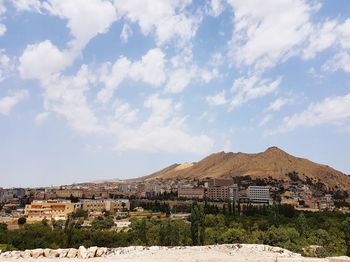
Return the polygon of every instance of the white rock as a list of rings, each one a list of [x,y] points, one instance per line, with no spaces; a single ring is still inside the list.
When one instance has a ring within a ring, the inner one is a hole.
[[[67,256],[65,257],[69,258],[73,258],[77,257],[78,253],[78,250],[74,248],[70,248],[68,251]]]
[[[11,254],[11,258],[18,259],[22,257],[22,252],[20,251],[12,251]]]
[[[50,258],[55,258],[59,257],[60,253],[59,255],[60,250],[58,249],[54,249],[56,250],[50,250],[49,257]]]
[[[107,252],[107,248],[103,247],[102,248],[98,248],[96,252],[96,257],[100,257],[104,256]]]
[[[87,251],[88,255],[87,253],[87,258],[94,258],[96,254],[96,252],[98,248],[99,247],[94,246],[93,247],[89,247]]]
[[[32,255],[32,250],[27,250],[23,251],[23,255],[22,253],[23,258],[30,258]]]
[[[78,254],[78,258],[86,259],[88,254],[87,251],[87,250],[84,246],[80,246],[78,250],[79,251]]]
[[[6,252],[1,253],[0,257],[3,258],[11,258],[11,252],[10,251],[6,251]]]
[[[59,253],[59,258],[65,258],[67,256],[68,250],[69,249],[61,249]]]
[[[40,248],[32,250],[32,258],[38,258],[43,256],[44,254],[44,250]]]
[[[151,251],[158,251],[160,249],[159,246],[152,246],[148,249]]]
[[[45,248],[43,252],[44,253],[44,257],[50,257],[51,249],[47,248]]]

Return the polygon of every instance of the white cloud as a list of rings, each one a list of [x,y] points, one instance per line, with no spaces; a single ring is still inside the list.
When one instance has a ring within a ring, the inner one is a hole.
[[[268,110],[273,111],[278,111],[283,107],[293,102],[293,100],[289,98],[284,98],[280,97],[275,100],[271,102],[268,108]]]
[[[148,35],[154,32],[158,44],[162,45],[173,39],[175,39],[181,44],[188,42],[195,34],[199,24],[200,18],[195,15],[190,15],[185,12],[185,8],[191,4],[192,0],[164,0],[160,1],[146,0],[141,1],[137,0],[130,0],[126,1],[115,1],[115,5],[117,9],[118,13],[130,21],[138,23],[143,34]]]
[[[121,34],[120,35],[121,40],[125,43],[127,42],[130,36],[132,36],[133,32],[131,28],[128,24],[124,24],[122,30]]]
[[[264,126],[270,122],[272,118],[272,116],[273,115],[269,114],[265,116],[264,116],[262,120],[260,121],[259,126],[259,127],[263,127]]]
[[[324,22],[326,23],[322,23],[315,28],[314,31],[310,37],[308,41],[308,45],[307,46],[303,51],[303,58],[308,59],[313,58],[317,55],[316,54],[328,48],[334,44],[336,40],[336,35],[334,31],[335,31],[337,24],[337,22],[333,20],[329,21]]]
[[[9,74],[13,69],[13,65],[10,58],[5,54],[5,50],[4,49],[0,49],[0,82],[4,80]]]
[[[350,73],[350,56],[348,52],[343,51],[336,54],[323,65],[322,68],[323,71],[329,71],[333,72],[338,70],[342,70],[345,72]]]
[[[222,91],[212,96],[207,96],[206,99],[207,103],[212,106],[214,106],[223,105],[227,103],[226,96],[226,92],[224,91]]]
[[[27,79],[45,79],[52,74],[57,73],[64,69],[72,63],[73,56],[72,58],[68,52],[62,52],[48,40],[37,44],[29,45],[26,48],[19,59],[20,64],[18,69],[22,78]]]
[[[193,68],[189,69],[191,70],[186,70],[185,68],[181,68],[173,71],[170,75],[169,80],[166,86],[166,91],[170,93],[179,93],[183,91],[191,81],[191,80],[195,73]]]
[[[67,76],[53,75],[42,81],[42,86],[44,90],[44,107],[46,112],[53,112],[65,118],[73,129],[83,134],[95,134],[102,133],[105,131],[103,126],[99,122],[93,111],[89,106],[86,96],[86,93],[89,89],[91,84],[95,82],[93,74],[88,70],[87,66],[83,65],[75,76]]]
[[[301,44],[306,40],[312,30],[312,26],[309,20],[312,12],[318,6],[312,6],[303,0],[280,0],[282,1],[268,0],[264,1],[262,5],[260,0],[227,0],[234,10],[234,30],[230,46],[233,59],[236,65],[243,65],[254,66],[255,70],[262,70],[272,67],[281,62],[283,62],[292,55],[296,53]]]
[[[35,118],[35,121],[37,125],[40,125],[45,122],[48,117],[49,117],[50,113],[48,112],[42,112],[38,114],[37,114]]]
[[[4,24],[0,24],[0,37],[4,35],[5,34],[7,29],[5,25]]]
[[[105,64],[102,69],[100,80],[105,86],[98,94],[98,98],[101,102],[105,103],[109,101],[113,95],[114,92],[121,83],[126,79],[130,79],[134,81],[142,81],[148,84],[155,86],[159,86],[165,81],[166,77],[164,70],[164,54],[159,48],[155,48],[150,50],[142,57],[140,61],[132,62],[128,59],[124,57],[120,57],[112,66],[112,68],[110,64]]]
[[[210,0],[208,8],[207,13],[208,14],[215,17],[219,16],[223,11],[224,9],[224,5],[222,0]]]
[[[331,47],[337,48],[339,52],[339,50],[345,50],[350,48],[350,19],[347,19],[342,23],[337,20],[329,20],[319,24],[319,25],[314,26],[313,32],[310,36],[308,40],[308,45],[303,51],[303,58],[306,59],[313,58],[319,53]]]
[[[43,6],[50,14],[69,20],[67,25],[74,39],[70,43],[71,50],[78,52],[85,47],[88,42],[98,34],[106,33],[113,22],[117,20],[117,16],[116,11],[113,5],[110,1],[102,0],[73,0],[75,1],[67,0],[48,0]]]
[[[165,87],[165,91],[169,93],[181,93],[192,81],[208,83],[216,78],[221,77],[217,69],[211,65],[211,68],[200,67],[194,62],[193,57],[192,50],[188,47],[181,52],[170,59],[171,63],[171,67],[168,68],[168,81]]]
[[[29,96],[29,94],[27,90],[20,90],[22,91],[17,91],[12,94],[11,95],[0,98],[0,114],[7,115],[8,115],[13,108],[15,106],[22,101],[28,98]]]
[[[11,0],[12,3],[18,11],[32,11],[41,12],[40,10],[42,6],[42,2],[41,4],[40,0]]]
[[[289,117],[285,117],[280,127],[275,131],[271,132],[272,134],[277,133],[282,133],[291,131],[300,127],[311,127],[319,125],[327,124],[342,125],[350,122],[350,93],[344,96],[330,97],[320,102],[311,104],[306,110],[300,113],[295,114]]]
[[[164,60],[165,54],[158,48],[149,50],[142,58],[141,61],[138,61],[132,64],[129,74],[130,74],[130,78],[136,81],[142,81],[151,85],[158,86],[164,82],[166,77],[164,71]]]
[[[247,78],[242,77],[235,80],[233,84],[231,91],[233,92],[234,96],[230,103],[230,110],[234,109],[240,106],[249,101],[257,98],[262,97],[273,92],[277,90],[281,82],[281,77],[273,81],[269,79],[263,79],[258,76],[254,75]]]
[[[140,150],[152,152],[157,152],[159,151],[175,153],[187,152],[192,153],[206,153],[212,146],[212,140],[205,135],[191,135],[185,132],[185,120],[183,117],[179,117],[178,113],[181,108],[181,104],[175,103],[170,99],[161,99],[157,94],[151,96],[145,101],[144,106],[152,111],[151,112],[150,116],[143,122],[139,128],[128,129],[120,130],[118,143],[116,147],[117,150]]]
[[[117,123],[122,123],[129,124],[134,123],[137,119],[138,111],[140,110],[136,109],[132,109],[129,103],[117,100],[114,104],[114,111],[115,109],[114,118],[119,122]]]

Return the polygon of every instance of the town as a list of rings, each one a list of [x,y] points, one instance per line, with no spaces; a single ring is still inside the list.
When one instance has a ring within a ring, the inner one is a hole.
[[[342,199],[329,193],[319,192],[312,187],[296,179],[288,181],[270,181],[252,180],[248,177],[239,177],[232,179],[206,179],[202,180],[190,179],[175,179],[170,180],[158,179],[147,181],[126,181],[76,184],[56,187],[32,188],[18,188],[0,189],[0,201],[1,205],[0,222],[7,224],[9,229],[17,229],[23,219],[27,223],[33,223],[45,220],[50,221],[66,221],[70,214],[79,210],[85,211],[86,215],[82,226],[90,228],[94,221],[106,214],[114,219],[110,228],[117,230],[128,229],[132,218],[148,218],[152,217],[178,219],[186,219],[189,215],[189,208],[193,202],[204,203],[212,205],[219,209],[227,208],[232,205],[240,212],[246,206],[268,206],[276,203],[290,205],[296,209],[304,211],[337,210],[349,213],[349,199]],[[159,203],[165,204],[167,208],[154,210],[149,206]]]

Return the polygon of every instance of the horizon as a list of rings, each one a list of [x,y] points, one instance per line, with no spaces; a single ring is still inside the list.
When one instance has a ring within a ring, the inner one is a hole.
[[[175,163],[196,162],[210,154],[222,151],[253,153],[262,152],[272,146],[276,146],[289,154],[329,166],[346,174],[350,174],[350,49],[350,5],[341,0],[268,0],[257,10],[258,0],[207,0],[199,3],[191,0],[137,1],[90,0],[60,0],[30,1],[0,0],[0,187],[31,187],[70,184],[112,179],[129,179],[148,175]]]

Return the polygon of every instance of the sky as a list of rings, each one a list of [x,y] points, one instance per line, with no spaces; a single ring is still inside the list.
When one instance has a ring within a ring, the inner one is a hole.
[[[329,165],[350,175],[350,4],[343,0],[201,0],[0,0],[0,187],[25,186],[48,186],[115,178],[130,178],[146,175],[175,163],[198,161],[209,154],[220,151],[246,152],[251,153],[260,152],[271,146],[277,146],[291,154]]]

